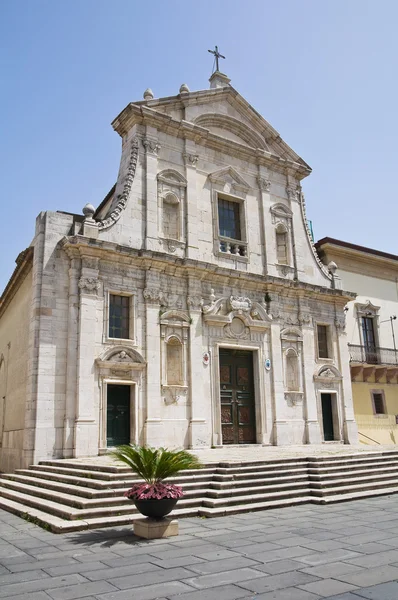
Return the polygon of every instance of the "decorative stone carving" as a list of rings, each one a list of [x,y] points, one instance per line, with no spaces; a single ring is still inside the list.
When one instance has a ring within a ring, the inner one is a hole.
[[[125,209],[132,186],[134,179],[137,165],[138,153],[138,139],[134,138],[132,142],[129,165],[125,182],[122,194],[118,197],[116,206],[112,211],[105,219],[98,222],[98,226],[101,231],[108,228],[118,221],[123,210]]]
[[[284,396],[286,401],[289,406],[296,406],[302,404],[304,396],[304,392],[285,392]]]
[[[289,200],[294,201],[295,201],[298,199],[298,195],[299,189],[297,186],[293,185],[289,185],[286,189],[286,192]]]
[[[250,299],[246,297],[240,297],[230,295],[229,302],[232,311],[238,311],[239,314],[250,311],[252,306],[252,303]]]
[[[149,138],[143,138],[142,141],[142,145],[144,146],[146,154],[151,154],[155,156],[157,156],[159,151],[161,147],[159,143],[155,140],[153,140]]]
[[[294,272],[294,267],[292,267],[289,265],[283,265],[277,264],[276,266],[278,271],[281,275],[285,277],[290,274],[293,274]]]
[[[270,192],[271,182],[270,180],[263,177],[258,177],[257,179],[260,189],[265,192]]]
[[[345,317],[336,317],[335,320],[335,325],[338,332],[338,333],[342,333],[345,332],[346,322],[346,321]]]
[[[143,292],[144,299],[149,303],[158,303],[163,306],[167,306],[167,294],[158,289],[152,288],[146,288]]]
[[[309,313],[303,312],[299,312],[298,317],[298,322],[300,326],[305,325],[307,326],[312,325],[313,320],[311,314]]]
[[[79,287],[81,291],[83,291],[87,293],[97,293],[98,290],[100,286],[100,282],[98,279],[89,277],[83,277],[79,279],[78,286]]]
[[[195,154],[184,153],[183,156],[185,164],[189,166],[196,167],[199,157],[199,155]]]
[[[232,319],[232,322],[224,327],[224,333],[225,337],[235,339],[248,339],[250,336],[250,329],[237,317]]]
[[[305,225],[307,236],[307,238],[314,256],[320,270],[326,275],[329,280],[332,280],[332,276],[329,272],[327,268],[322,262],[319,257],[316,250],[309,225],[306,213],[306,209],[304,193],[300,192],[299,197],[299,203],[301,208],[302,216]]]
[[[201,310],[204,302],[201,296],[188,296],[187,299],[187,303],[191,310]]]

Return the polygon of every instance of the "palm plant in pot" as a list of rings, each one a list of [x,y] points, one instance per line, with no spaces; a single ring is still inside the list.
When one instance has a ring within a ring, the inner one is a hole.
[[[157,519],[161,519],[172,511],[178,500],[184,495],[181,486],[169,483],[164,483],[165,479],[171,477],[184,470],[191,469],[198,469],[202,467],[200,460],[194,455],[184,450],[170,450],[163,448],[153,448],[135,445],[121,445],[112,452],[114,458],[126,464],[140,477],[145,481],[135,484],[123,495],[133,501],[139,512],[145,516]]]

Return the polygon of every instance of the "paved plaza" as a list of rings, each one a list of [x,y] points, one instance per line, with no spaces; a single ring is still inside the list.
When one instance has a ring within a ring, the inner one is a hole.
[[[130,526],[59,535],[48,532],[7,512],[0,511],[0,598],[19,600],[71,600],[83,598],[87,600],[233,600],[243,598],[255,598],[259,600],[316,600],[322,598],[337,600],[398,600],[398,495],[325,506],[309,505],[258,512],[213,519],[192,518],[180,520],[180,536],[164,540],[145,541],[134,537]]]

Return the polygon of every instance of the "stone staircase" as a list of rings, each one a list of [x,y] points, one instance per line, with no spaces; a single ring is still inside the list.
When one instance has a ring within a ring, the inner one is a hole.
[[[199,471],[185,471],[178,477],[169,481],[182,485],[185,495],[171,515],[177,517],[194,516],[213,517],[244,512],[308,503],[324,504],[386,494],[398,493],[398,451],[386,451],[345,455],[283,458],[267,460],[209,464]],[[0,507],[42,525],[57,533],[109,526],[131,524],[139,515],[132,502],[123,497],[123,492],[138,480],[128,467],[63,460],[45,461],[15,473],[0,475]]]

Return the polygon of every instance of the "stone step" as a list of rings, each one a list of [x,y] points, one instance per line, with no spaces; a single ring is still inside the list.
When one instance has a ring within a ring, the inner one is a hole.
[[[120,503],[112,506],[105,505],[105,506],[81,509],[47,499],[34,496],[15,490],[13,490],[0,486],[0,508],[2,499],[6,498],[27,506],[49,513],[62,519],[70,520],[83,519],[112,516],[119,516],[133,513],[136,514],[137,510],[132,502],[126,501],[123,497]],[[179,502],[179,510],[186,510],[187,514],[191,514],[193,508],[196,508],[197,513],[198,507],[202,505],[203,498],[191,499],[182,498]]]
[[[222,490],[207,490],[206,495],[207,498],[216,498],[221,499],[233,497],[237,498],[250,495],[255,496],[261,495],[266,496],[274,492],[290,492],[304,490],[310,495],[310,488],[307,481],[303,482],[278,483],[274,485],[261,485],[254,487],[250,486],[246,487],[229,488]]]
[[[259,502],[260,500],[259,495],[251,493],[244,495],[233,495],[226,497],[221,497],[211,498],[207,497],[203,499],[203,507],[212,507],[212,508],[235,505],[239,504],[250,505],[254,502]],[[312,496],[309,490],[306,486],[292,490],[280,491],[275,491],[271,492],[265,491],[261,494],[263,501],[293,498],[298,498],[302,496]]]
[[[327,475],[332,475],[335,473],[342,473],[346,472],[348,473],[361,471],[365,472],[372,471],[381,472],[379,471],[394,470],[398,470],[398,461],[394,462],[390,461],[386,461],[381,463],[379,462],[376,463],[374,462],[366,464],[351,465],[328,466],[315,468],[309,467],[307,472],[312,476],[318,476],[323,477]]]
[[[232,505],[217,507],[209,507],[207,506],[199,509],[199,516],[210,518],[225,516],[235,514],[279,508],[303,504],[312,503],[314,499],[310,496],[304,496],[299,497],[279,498],[275,500],[259,501],[248,504]]]
[[[388,457],[392,458],[394,457],[398,458],[398,450],[383,450],[385,451],[364,452],[340,455],[321,455],[307,457],[306,460],[309,462],[325,463],[326,462],[351,461],[353,462],[358,460],[362,461],[370,459],[382,459]]]
[[[326,487],[335,485],[339,482],[343,485],[352,481],[378,481],[382,482],[387,479],[398,479],[398,469],[391,471],[384,471],[384,468],[381,473],[374,470],[369,472],[365,470],[356,471],[352,471],[349,473],[345,473],[324,474],[320,476],[309,475],[309,479],[312,487]]]
[[[398,478],[395,479],[380,481],[367,482],[363,480],[357,483],[348,483],[344,482],[344,485],[335,485],[332,487],[311,488],[311,493],[315,496],[320,497],[341,494],[348,494],[351,492],[374,490],[381,490],[385,488],[393,488],[398,487]]]
[[[398,452],[390,452],[388,453],[382,453],[354,455],[343,456],[313,457],[308,457],[308,467],[312,468],[315,467],[329,467],[338,466],[339,464],[346,465],[363,465],[371,462],[378,463],[382,463],[386,461],[397,462],[398,460]]]
[[[58,460],[46,460],[40,461],[38,465],[31,465],[35,468],[42,467],[52,467],[56,469],[65,469],[89,473],[91,476],[93,472],[103,474],[108,474],[110,479],[114,478],[118,478],[119,475],[132,475],[132,470],[126,465],[118,464],[114,466],[109,466],[98,464],[74,462],[60,459]],[[200,469],[188,469],[183,472],[187,476],[195,475],[199,473],[204,474],[210,474],[214,472],[216,468],[216,465],[205,465]]]
[[[31,485],[25,482],[18,482],[0,477],[0,486],[23,493],[27,493],[32,496],[36,496],[40,498],[47,499],[53,502],[58,502],[76,508],[83,509],[101,507],[110,507],[122,504],[128,504],[131,502],[124,497],[123,493],[119,493],[112,497],[106,497],[84,498],[75,494],[75,489],[64,487],[62,489],[53,490],[46,487],[35,485]],[[184,501],[190,499],[199,498],[203,496],[203,489],[191,490],[184,489],[185,494]]]
[[[226,475],[215,474],[213,477],[213,481],[234,481],[256,479],[263,478],[272,479],[278,479],[285,476],[294,477],[308,477],[306,468],[301,468],[297,470],[282,469],[275,471],[271,471],[259,469],[248,473],[243,470],[232,474],[224,474]]]
[[[14,474],[30,477],[65,483],[71,485],[78,485],[78,486],[104,490],[120,489],[124,489],[140,481],[134,474],[130,474],[130,479],[124,477],[120,480],[113,480],[113,481],[66,475],[51,471],[50,472],[44,471],[31,467],[30,469],[19,469]],[[178,477],[169,479],[170,483],[185,484],[195,483],[199,486],[211,481],[212,479],[211,475],[199,476],[196,471],[196,474],[189,477]]]
[[[307,469],[307,463],[303,461],[299,463],[293,463],[289,461],[275,464],[268,462],[263,462],[263,461],[255,465],[248,465],[233,463],[227,465],[223,463],[224,467],[218,466],[215,474],[224,474],[247,473],[257,473],[259,470],[267,472],[285,470],[292,471]]]
[[[133,514],[117,516],[98,517],[85,519],[80,519],[72,521],[63,519],[38,509],[23,504],[17,501],[6,498],[0,497],[0,508],[22,517],[43,527],[55,533],[64,533],[114,526],[114,527],[133,524],[135,519],[142,518],[141,514],[137,512]],[[171,514],[174,518],[192,516],[191,510],[183,509],[175,509]],[[195,516],[199,513],[196,509]]]
[[[221,481],[215,478],[209,485],[209,489],[215,490],[232,489],[236,489],[240,487],[252,487],[268,485],[276,485],[279,483],[293,483],[302,482],[309,483],[309,479],[307,474],[299,474],[283,475],[279,477],[273,477],[269,478],[268,476],[263,478],[259,472],[259,478],[249,478],[229,479]]]
[[[349,501],[371,497],[376,497],[384,495],[389,495],[398,494],[398,486],[393,486],[380,489],[376,489],[362,490],[348,493],[344,493],[332,495],[321,497],[316,498],[316,504],[325,504],[341,502]]]

